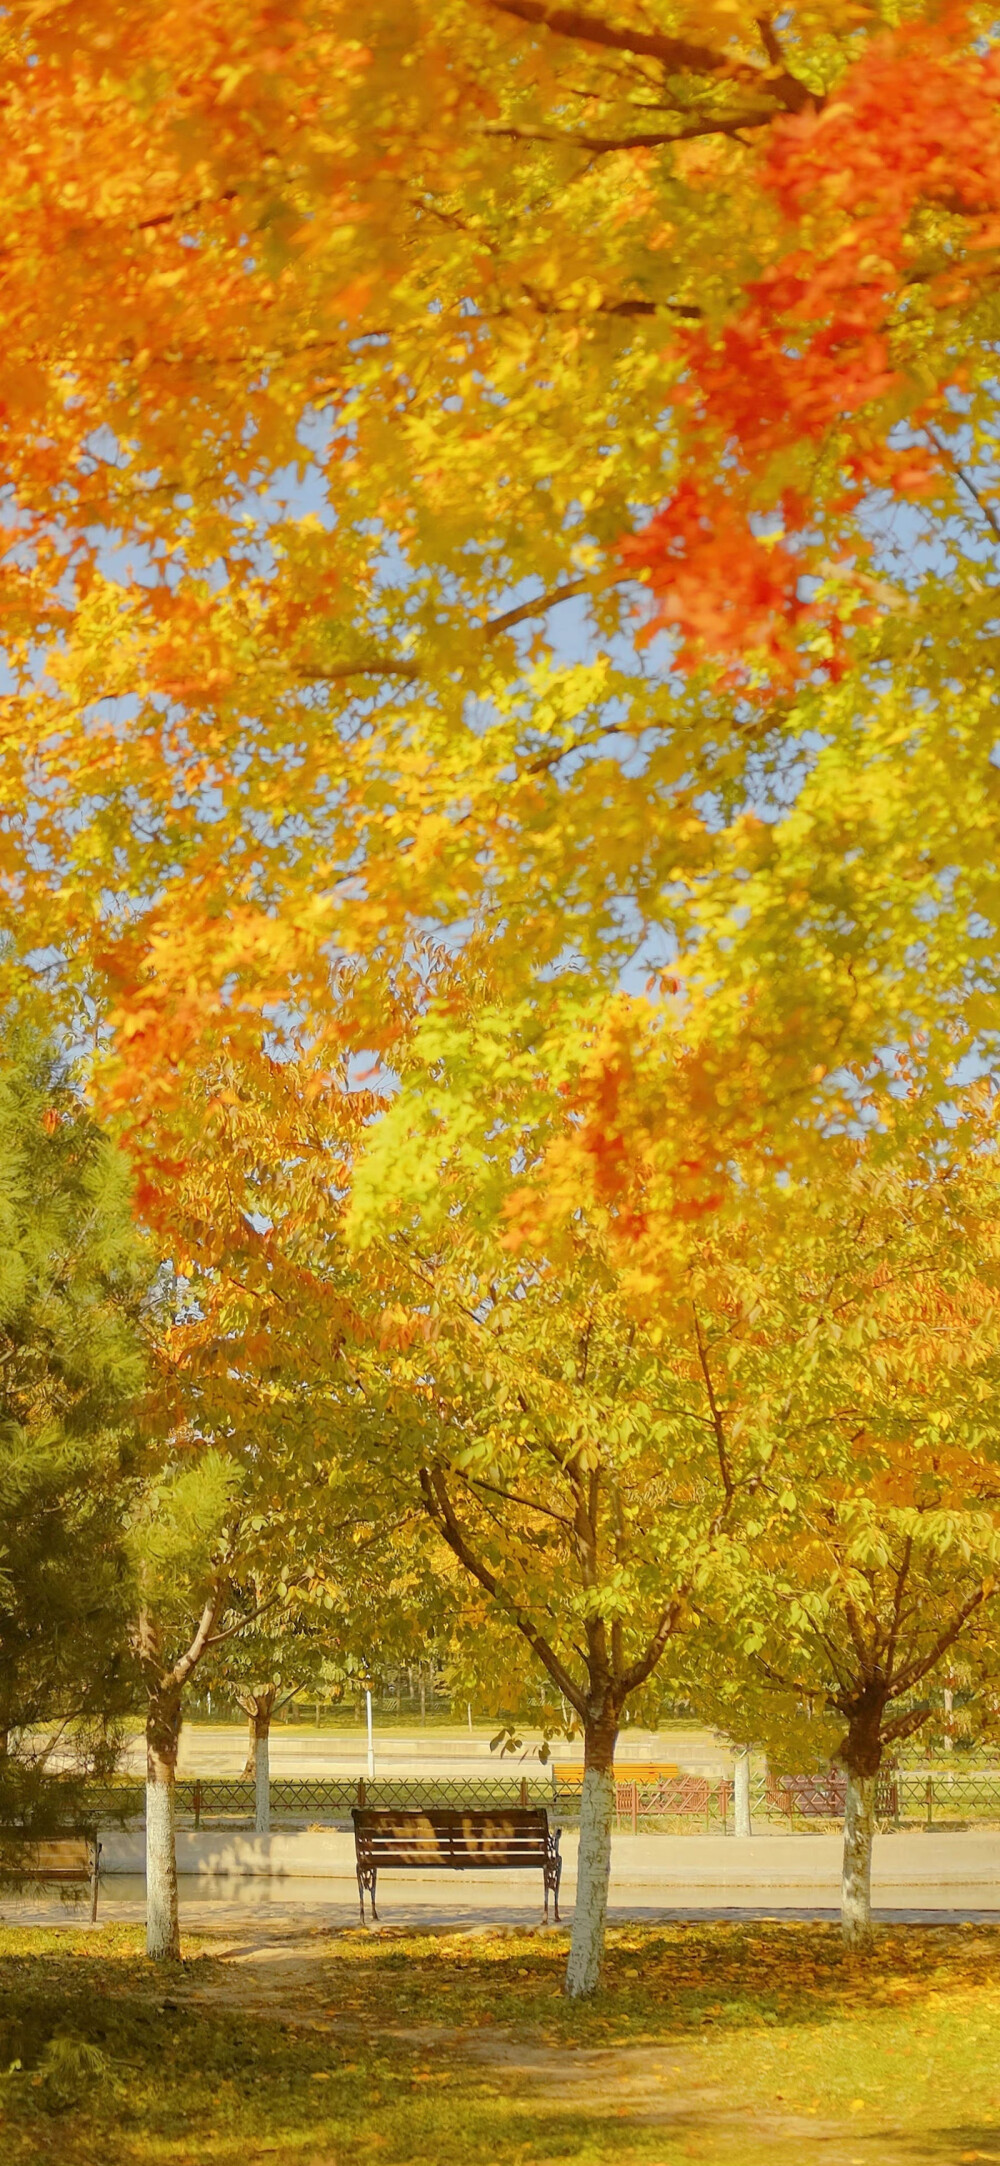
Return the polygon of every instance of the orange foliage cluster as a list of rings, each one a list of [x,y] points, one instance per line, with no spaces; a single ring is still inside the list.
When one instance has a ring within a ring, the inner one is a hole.
[[[666,505],[622,553],[631,567],[644,572],[657,602],[652,625],[678,628],[681,667],[720,653],[736,663],[754,649],[784,677],[823,663],[833,675],[843,666],[842,631],[865,613],[856,591],[840,592],[836,580],[821,603],[806,598],[810,582],[830,574],[830,533],[871,487],[914,501],[934,492],[942,469],[927,427],[968,380],[961,340],[939,335],[956,309],[970,306],[995,283],[1000,242],[1000,54],[977,46],[965,7],[948,7],[934,18],[907,22],[871,41],[829,98],[775,121],[756,170],[756,185],[781,211],[784,237],[774,261],[747,286],[744,303],[724,325],[684,330],[676,409],[687,438],[683,477]],[[825,492],[788,487],[781,461],[832,439],[835,455]],[[753,524],[764,512],[780,519],[780,534],[764,543]],[[832,641],[826,651],[795,635],[824,623]],[[856,561],[864,548],[854,527],[850,544]],[[938,261],[928,240],[945,241]]]

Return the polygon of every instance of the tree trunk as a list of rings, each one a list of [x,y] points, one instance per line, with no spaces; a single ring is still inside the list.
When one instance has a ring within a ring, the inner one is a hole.
[[[750,1798],[750,1754],[748,1748],[737,1755],[734,1768],[734,1835],[739,1838],[749,1838],[752,1833]]]
[[[181,1717],[181,1691],[177,1685],[150,1692],[147,1708],[146,1863],[147,1955],[156,1960],[180,1958],[175,1829],[175,1776]]]
[[[577,1888],[565,1990],[570,1998],[586,1997],[596,1992],[603,1954],[611,1853],[611,1835],[615,1806],[613,1759],[618,1727],[614,1726],[586,1726],[584,1748],[584,1772],[581,1803]]]
[[[270,1798],[269,1735],[273,1702],[271,1696],[267,1696],[266,1701],[259,1705],[254,1720],[255,1832],[260,1835],[270,1834]]]
[[[871,1864],[877,1778],[875,1774],[862,1775],[848,1769],[845,1811],[841,1911],[842,1938],[848,1946],[860,1949],[869,1946],[872,1940],[871,1907]]]

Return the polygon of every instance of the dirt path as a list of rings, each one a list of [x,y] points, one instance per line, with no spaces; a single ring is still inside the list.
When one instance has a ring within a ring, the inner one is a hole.
[[[750,2144],[756,2157],[762,2147],[775,2166],[801,2166],[805,2157],[819,2157],[825,2166],[854,2166],[876,2160],[885,2166],[927,2155],[912,2149],[904,2132],[884,2126],[861,2133],[816,2115],[749,2108],[706,2079],[699,2049],[678,2042],[593,2048],[531,2040],[482,2020],[477,2025],[393,2022],[380,2027],[380,2037],[435,2060],[465,2067],[478,2089],[495,2082],[498,2095],[525,2092],[541,2124],[581,2113],[612,2126],[659,2126],[704,2166],[737,2166]],[[366,2032],[361,2019],[330,2007],[335,1995],[328,1931],[250,1931],[208,1950],[216,1958],[210,1975],[176,1988],[177,1998],[247,2014],[255,2012],[294,2031],[315,2033],[352,2048]]]

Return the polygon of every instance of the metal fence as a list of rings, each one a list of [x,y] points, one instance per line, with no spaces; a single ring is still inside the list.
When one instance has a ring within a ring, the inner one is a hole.
[[[932,1769],[910,1768],[895,1771],[885,1779],[886,1819],[897,1825],[1000,1824],[1000,1768],[978,1767],[938,1767]]]
[[[876,1820],[882,1827],[1000,1824],[1000,1768],[945,1768],[886,1770],[880,1775],[876,1795]],[[733,1830],[733,1781],[694,1776],[680,1776],[654,1781],[616,1781],[618,1828],[718,1832]],[[763,1772],[751,1778],[751,1817],[753,1826],[787,1827],[791,1831],[808,1825],[842,1825],[846,1796],[846,1778],[836,1772],[824,1777],[775,1777]]]
[[[386,1778],[337,1779],[275,1778],[270,1785],[271,1820],[349,1822],[352,1807],[359,1804],[383,1808],[418,1808],[437,1806],[497,1808],[542,1805],[558,1810],[558,1800],[551,1777],[435,1780]],[[252,1780],[206,1776],[179,1779],[176,1785],[176,1812],[179,1823],[192,1826],[253,1823],[256,1791]],[[93,1791],[88,1799],[88,1810],[100,1823],[120,1823],[142,1817],[146,1801],[141,1783],[120,1782]]]
[[[435,1806],[502,1809],[518,1806],[545,1806],[561,1819],[572,1821],[579,1813],[583,1772],[551,1771],[530,1777],[444,1778],[274,1778],[269,1789],[272,1822],[314,1821],[349,1824],[352,1805],[413,1809]],[[1000,1768],[890,1770],[879,1777],[876,1816],[883,1827],[1000,1823]],[[616,1780],[616,1822],[620,1830],[674,1832],[733,1832],[733,1780],[677,1773],[631,1779],[619,1773]],[[762,1772],[751,1777],[752,1825],[794,1829],[842,1822],[846,1789],[844,1776],[775,1778]],[[177,1781],[176,1812],[181,1826],[253,1824],[255,1796],[252,1780],[206,1776]],[[88,1815],[108,1826],[142,1818],[144,1810],[144,1786],[134,1781],[106,1785],[88,1797]]]

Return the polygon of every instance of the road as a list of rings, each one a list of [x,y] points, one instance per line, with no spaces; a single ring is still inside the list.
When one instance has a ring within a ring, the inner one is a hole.
[[[537,1758],[537,1737],[527,1738],[524,1754],[502,1757],[489,1751],[494,1728],[428,1725],[376,1727],[374,1735],[376,1771],[397,1775],[502,1776],[544,1772]],[[298,1723],[273,1727],[270,1751],[272,1776],[362,1776],[367,1771],[367,1737],[364,1729],[314,1728]],[[692,1729],[657,1733],[630,1729],[622,1733],[615,1764],[624,1773],[632,1762],[674,1765],[687,1772],[719,1777],[732,1771],[732,1752],[709,1731]],[[247,1758],[247,1730],[243,1725],[183,1725],[178,1768],[182,1775],[239,1775]],[[143,1770],[145,1748],[141,1734],[131,1739],[125,1764],[138,1775]],[[559,1762],[582,1763],[582,1742],[554,1747]]]

